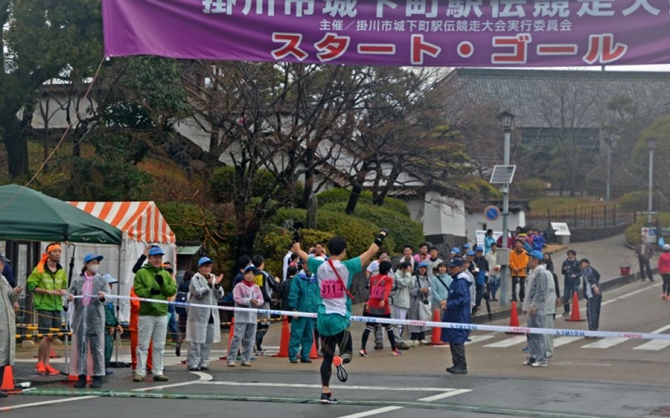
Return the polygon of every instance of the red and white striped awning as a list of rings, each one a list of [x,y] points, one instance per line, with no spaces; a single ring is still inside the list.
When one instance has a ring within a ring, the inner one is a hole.
[[[148,202],[68,202],[74,206],[122,230],[124,239],[129,239],[151,243],[175,243],[175,236],[165,219],[154,202]]]

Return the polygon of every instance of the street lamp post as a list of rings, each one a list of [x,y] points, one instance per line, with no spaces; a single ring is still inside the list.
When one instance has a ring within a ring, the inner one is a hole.
[[[653,165],[654,151],[656,147],[655,138],[648,138],[647,141],[649,152],[649,180],[648,201],[648,205],[647,221],[650,225],[652,221],[653,184]]]
[[[510,165],[511,132],[514,127],[514,115],[507,111],[503,111],[500,115],[501,122],[504,132],[504,165]],[[509,202],[509,184],[505,184],[502,189],[503,197],[502,224],[502,245],[506,253],[508,249],[508,230]],[[500,306],[506,306],[510,303],[507,295],[508,285],[507,275],[508,261],[501,264],[501,291]]]
[[[605,141],[608,147],[607,150],[607,170],[606,191],[606,195],[605,199],[608,204],[610,201],[611,176],[611,154],[612,150],[613,138],[607,137]]]

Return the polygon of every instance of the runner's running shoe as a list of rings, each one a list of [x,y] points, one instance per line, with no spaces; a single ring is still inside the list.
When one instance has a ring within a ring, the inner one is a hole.
[[[341,357],[336,355],[333,359],[333,364],[336,368],[337,370],[337,376],[338,380],[342,382],[346,382],[348,378],[348,373],[343,365],[343,361]]]
[[[332,393],[322,393],[320,398],[319,403],[324,404],[338,404],[338,399],[334,398]]]
[[[60,375],[60,371],[59,371],[48,364],[47,363],[44,367],[46,371],[47,374],[53,376]]]

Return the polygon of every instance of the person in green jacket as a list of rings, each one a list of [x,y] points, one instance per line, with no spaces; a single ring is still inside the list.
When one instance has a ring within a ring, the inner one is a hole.
[[[141,301],[139,312],[137,358],[137,365],[133,379],[134,382],[143,382],[146,375],[146,362],[150,343],[153,343],[152,358],[153,367],[152,372],[154,381],[164,382],[170,380],[163,373],[163,356],[167,333],[168,313],[168,303]],[[148,264],[137,271],[134,280],[134,289],[138,297],[166,301],[172,296],[176,294],[177,288],[172,276],[162,266],[164,253],[160,247],[154,246],[148,252]]]
[[[115,304],[111,301],[105,305],[105,331],[106,329],[105,338],[105,375],[110,375],[114,373],[109,369],[114,346],[114,337],[116,332],[123,333],[123,328],[120,324],[115,313]],[[107,282],[111,290],[114,284],[118,283],[118,280],[112,277],[108,274],[103,274],[102,276]]]
[[[320,291],[316,276],[306,268],[293,278],[288,299],[288,309],[294,311],[316,313]],[[300,363],[312,363],[309,356],[314,340],[314,318],[294,317],[291,323],[291,330],[289,346],[289,361],[292,363],[298,363],[297,355],[300,351]]]
[[[64,303],[62,298],[67,292],[68,285],[65,271],[59,263],[61,256],[62,249],[59,243],[51,243],[46,248],[45,253],[27,280],[28,291],[33,293],[33,306],[37,313],[39,332],[45,334],[56,332],[52,328],[62,329],[61,311]],[[50,357],[53,347],[53,337],[46,335],[42,339],[38,352],[38,362],[35,369],[38,374],[59,375],[59,371],[50,365]]]

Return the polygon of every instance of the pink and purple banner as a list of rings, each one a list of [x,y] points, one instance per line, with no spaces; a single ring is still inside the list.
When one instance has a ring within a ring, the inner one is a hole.
[[[501,67],[619,65],[670,63],[670,0],[102,0],[105,52],[107,56],[152,55],[188,59],[272,61],[366,65]]]

